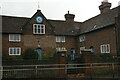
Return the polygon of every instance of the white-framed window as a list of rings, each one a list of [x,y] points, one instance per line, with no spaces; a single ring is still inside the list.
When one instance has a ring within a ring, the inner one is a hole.
[[[86,50],[85,49],[85,47],[80,47],[80,54],[82,54],[82,51]]]
[[[20,42],[21,40],[21,34],[9,34],[9,41],[16,42]]]
[[[81,35],[80,37],[79,35],[79,41],[81,42],[85,41],[85,35]]]
[[[55,51],[67,51],[65,47],[59,47],[55,49],[57,50]]]
[[[9,50],[9,55],[11,56],[14,55],[12,56],[21,55],[21,48],[19,47],[10,47]]]
[[[101,52],[102,53],[110,53],[110,44],[104,44],[100,46]]]
[[[56,42],[65,42],[65,36],[56,36]]]
[[[45,34],[45,25],[41,24],[33,24],[33,34]]]
[[[80,51],[84,51],[85,49],[85,47],[80,47]]]

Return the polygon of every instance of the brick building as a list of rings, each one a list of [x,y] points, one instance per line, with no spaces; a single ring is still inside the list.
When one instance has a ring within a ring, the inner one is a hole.
[[[120,20],[120,16],[118,12],[118,7],[111,9],[110,10],[111,4],[111,3],[103,1],[101,5],[99,7],[101,13],[98,15],[83,22],[78,22],[74,21],[74,19],[75,15],[68,12],[68,13],[64,15],[65,17],[65,21],[59,20],[54,20],[46,19],[46,17],[42,14],[41,10],[37,10],[37,12],[30,18],[20,17],[6,16],[2,16],[2,37],[3,35],[2,42],[2,50],[3,54],[6,54],[7,56],[14,57],[22,56],[26,49],[31,48],[38,51],[41,54],[50,54],[54,52],[52,51],[66,51],[67,54],[75,53],[76,54],[80,54],[81,52],[81,50],[91,49],[91,52],[95,54],[99,54],[103,53],[104,54],[106,53],[115,55],[119,52],[120,48],[118,44],[119,42],[119,32]]]

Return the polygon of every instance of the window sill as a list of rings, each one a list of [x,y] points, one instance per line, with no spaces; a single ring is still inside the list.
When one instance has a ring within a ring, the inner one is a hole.
[[[8,41],[11,42],[18,43],[22,41]]]
[[[44,34],[34,34],[33,32],[33,35],[46,35]]]
[[[14,55],[10,54],[8,55],[11,56],[21,56],[21,54]]]
[[[64,42],[55,42],[58,43],[66,43]]]
[[[108,53],[100,53],[103,54],[110,54],[110,52]]]

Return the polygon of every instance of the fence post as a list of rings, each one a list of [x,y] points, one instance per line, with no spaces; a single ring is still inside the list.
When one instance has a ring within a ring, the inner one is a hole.
[[[91,62],[90,67],[90,68],[91,80],[92,80],[93,76],[92,73],[93,69],[92,71],[93,66]]]
[[[4,67],[0,66],[0,80],[2,80],[3,74],[3,68]]]
[[[112,63],[112,67],[113,75],[113,80],[115,77],[115,72],[114,74],[115,66],[114,65],[116,64]]]
[[[37,68],[38,68],[36,64],[35,67],[36,77],[37,79],[37,72],[38,74]]]
[[[65,64],[65,74],[67,74],[67,64]]]

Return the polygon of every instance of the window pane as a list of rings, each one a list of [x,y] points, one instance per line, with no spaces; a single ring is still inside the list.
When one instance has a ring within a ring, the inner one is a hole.
[[[104,48],[104,45],[101,45],[101,53],[105,53],[104,50],[105,52]]]
[[[15,35],[13,35],[13,36],[13,37],[15,41],[17,36]]]
[[[14,35],[14,40],[18,40],[17,41],[19,40],[19,35],[15,34],[17,35]]]
[[[41,29],[45,28],[43,27],[45,26],[41,25]]]
[[[41,33],[40,29],[38,29],[38,33]]]
[[[104,44],[103,48],[103,52],[106,53],[106,46]]]
[[[37,29],[41,29],[41,26],[40,25],[36,26],[39,28]]]
[[[35,28],[35,33],[37,33],[37,28]]]
[[[60,37],[59,35],[58,38],[58,42],[61,42]]]
[[[62,35],[61,40],[61,42],[64,42],[64,37]]]
[[[19,54],[19,48],[15,49],[17,50],[16,53],[17,54]]]
[[[62,37],[58,37],[60,38],[60,42],[62,42]]]
[[[10,53],[8,54],[12,54],[13,51],[11,47],[10,49]]]
[[[14,53],[12,54],[16,54],[16,48],[14,48]]]
[[[37,32],[37,25],[34,25],[34,30],[36,34]]]
[[[103,53],[103,46],[101,44],[101,53]]]
[[[110,52],[109,45],[106,45],[106,52],[109,53]]]
[[[41,33],[44,33],[44,29],[41,29]]]
[[[14,40],[14,36],[11,34],[9,35],[10,39],[10,40]]]
[[[56,42],[59,42],[59,36],[56,36]]]

